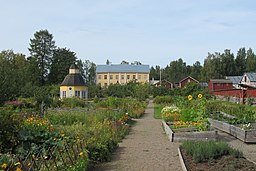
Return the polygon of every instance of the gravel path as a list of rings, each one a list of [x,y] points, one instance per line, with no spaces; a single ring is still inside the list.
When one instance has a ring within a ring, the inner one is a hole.
[[[224,140],[225,141],[233,147],[237,149],[238,149],[243,152],[244,156],[245,157],[251,161],[254,161],[252,162],[256,163],[256,145],[255,143],[251,144],[245,143],[238,139],[228,134],[221,131],[218,131],[219,137],[220,140]]]
[[[168,171],[166,170],[180,171],[182,170],[178,156],[177,148],[181,144],[179,143],[170,142],[164,132],[161,125],[161,120],[153,119],[154,110],[152,101],[149,101],[144,117],[140,119],[135,119],[136,123],[132,128],[128,136],[120,143],[118,148],[115,152],[112,157],[111,162],[103,163],[97,166],[93,171],[127,171],[125,170],[134,171]],[[256,144],[246,144],[239,140],[225,133],[218,131],[219,139],[228,142],[232,146],[242,151],[245,157],[252,161],[256,163]]]
[[[181,171],[181,165],[178,157],[178,153],[177,149],[180,143],[171,143],[167,138],[163,131],[161,124],[161,120],[153,119],[154,109],[152,100],[150,100],[144,116],[140,119],[136,119],[136,124],[132,128],[128,136],[120,143],[118,148],[113,155],[111,162],[103,163],[98,166],[93,170],[98,171],[127,171],[125,170],[134,171],[168,171],[166,170]]]

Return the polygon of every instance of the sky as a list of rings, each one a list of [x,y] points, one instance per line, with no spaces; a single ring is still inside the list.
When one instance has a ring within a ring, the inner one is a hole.
[[[191,65],[198,61],[202,64],[209,53],[222,52],[226,49],[229,49],[236,55],[239,48],[245,47],[246,49],[251,48],[256,52],[256,0],[153,0],[42,0],[1,0],[0,21],[1,21],[0,34],[0,51],[11,49],[16,53],[21,53],[29,56],[28,50],[30,39],[34,38],[35,32],[46,29],[53,35],[56,47],[67,48],[76,53],[78,59],[85,60],[89,60],[97,64],[105,64],[107,59],[113,64],[119,64],[124,60],[130,62],[139,61],[143,64],[165,67],[172,61],[182,58],[187,65]]]

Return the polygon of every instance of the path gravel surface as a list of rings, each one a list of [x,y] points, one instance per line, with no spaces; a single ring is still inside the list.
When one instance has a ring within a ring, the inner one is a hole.
[[[132,127],[128,136],[120,143],[118,148],[113,155],[111,162],[104,163],[97,166],[94,170],[97,171],[159,171],[181,171],[181,165],[179,160],[178,153],[177,149],[180,143],[171,143],[165,135],[161,126],[161,120],[154,119],[153,115],[154,113],[154,109],[152,100],[150,100],[145,112],[144,116],[140,119],[136,119],[136,124]]]
[[[92,170],[96,171],[181,171],[181,165],[179,160],[177,148],[179,147],[180,143],[170,142],[164,132],[161,125],[161,120],[154,119],[154,107],[152,100],[150,100],[145,112],[145,115],[140,119],[135,119],[136,124],[132,127],[130,132],[122,142],[120,143],[118,148],[113,155],[110,162],[102,163]],[[219,131],[219,140],[223,140],[227,142],[232,146],[242,151],[243,151],[245,157],[252,161],[256,163],[256,144],[246,144],[239,140],[223,132]]]

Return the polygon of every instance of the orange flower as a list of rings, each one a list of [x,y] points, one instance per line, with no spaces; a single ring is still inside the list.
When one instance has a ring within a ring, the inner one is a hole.
[[[8,164],[5,163],[0,166],[4,169],[6,169],[8,166]]]
[[[16,171],[21,171],[21,169],[19,168],[17,168]]]

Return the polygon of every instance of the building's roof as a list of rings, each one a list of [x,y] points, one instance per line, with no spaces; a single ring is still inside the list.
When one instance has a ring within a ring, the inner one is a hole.
[[[81,74],[68,74],[65,78],[61,84],[61,86],[86,86],[85,80],[83,78]]]
[[[211,79],[210,82],[215,83],[231,83],[232,85],[232,81],[228,79]]]
[[[241,80],[243,76],[226,76],[226,80],[227,79],[231,80],[233,84],[237,84],[240,83]]]
[[[199,85],[206,87],[208,87],[208,83],[204,82],[199,82]]]
[[[75,64],[71,64],[70,68],[68,69],[78,69],[78,68]]]
[[[256,73],[252,72],[253,73],[245,73],[249,79],[250,81],[255,82],[256,82]]]
[[[199,83],[199,81],[190,76],[189,76],[187,77],[186,77],[180,81],[178,82],[180,83],[188,79],[191,79],[198,83]]]
[[[253,85],[243,84],[239,83],[239,87],[240,86],[244,88],[251,88],[256,89],[256,87]]]
[[[109,72],[130,72],[145,73],[149,73],[150,71],[149,65],[135,65],[123,64],[119,64],[115,65],[111,64],[112,65],[97,65],[96,69],[96,73]]]

